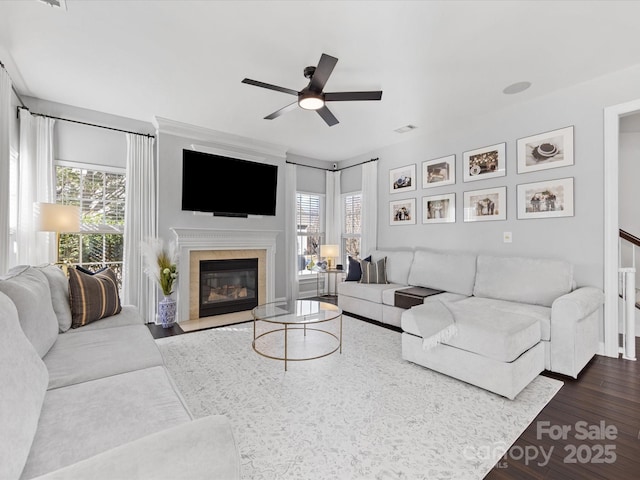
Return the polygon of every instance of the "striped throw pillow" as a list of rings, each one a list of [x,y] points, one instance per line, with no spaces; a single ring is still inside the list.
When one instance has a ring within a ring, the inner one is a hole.
[[[360,263],[362,274],[359,283],[368,284],[388,284],[386,273],[386,257],[385,257],[375,262],[365,260],[361,260]]]
[[[121,307],[116,276],[112,269],[108,268],[92,275],[87,274],[73,268],[68,270],[69,276],[69,287],[72,321],[72,328],[77,328],[100,319],[117,314],[121,311]]]

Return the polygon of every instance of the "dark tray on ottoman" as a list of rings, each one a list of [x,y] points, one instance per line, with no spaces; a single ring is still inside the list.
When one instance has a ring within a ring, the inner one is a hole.
[[[445,291],[422,287],[410,287],[401,289],[395,291],[394,304],[397,307],[408,309],[414,306],[422,304],[426,297],[442,293]]]

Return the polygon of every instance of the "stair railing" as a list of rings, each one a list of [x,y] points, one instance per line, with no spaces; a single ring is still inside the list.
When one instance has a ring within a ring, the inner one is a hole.
[[[635,321],[636,299],[636,283],[635,279],[636,271],[636,249],[640,247],[640,238],[639,238],[621,229],[619,230],[618,267],[620,291],[624,306],[622,310],[623,330],[623,359],[636,361],[635,342]],[[631,266],[623,266],[622,251],[624,245],[630,245],[632,249],[631,260]]]

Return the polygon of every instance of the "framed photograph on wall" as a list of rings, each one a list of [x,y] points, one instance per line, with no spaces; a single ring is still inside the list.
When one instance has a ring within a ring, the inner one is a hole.
[[[517,219],[523,219],[569,217],[574,215],[574,181],[573,177],[537,182],[517,185]]]
[[[399,192],[416,190],[416,164],[409,165],[390,170],[389,175],[390,193],[399,193]]]
[[[517,173],[519,174],[548,169],[567,166],[574,164],[574,126],[569,126],[564,128],[535,135],[517,140]]]
[[[496,187],[487,189],[464,192],[464,221],[468,222],[506,220],[506,187]]]
[[[455,155],[451,155],[423,162],[422,163],[422,189],[446,185],[455,184]]]
[[[390,201],[390,225],[416,224],[415,214],[416,208],[416,198],[410,198],[408,199]]]
[[[489,178],[500,177],[506,175],[506,143],[503,142],[498,144],[469,151],[463,153],[463,181],[466,182],[481,180]]]
[[[422,219],[422,224],[435,223],[455,223],[455,193],[449,193],[440,195],[426,196],[422,198],[422,210],[423,214]]]

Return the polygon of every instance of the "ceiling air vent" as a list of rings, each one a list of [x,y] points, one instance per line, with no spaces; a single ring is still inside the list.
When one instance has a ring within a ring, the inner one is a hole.
[[[413,130],[417,128],[417,126],[409,124],[402,127],[395,129],[394,131],[398,133],[405,133]]]
[[[39,0],[40,2],[52,7],[59,8],[64,9],[62,10],[67,10],[66,4],[66,0]]]

